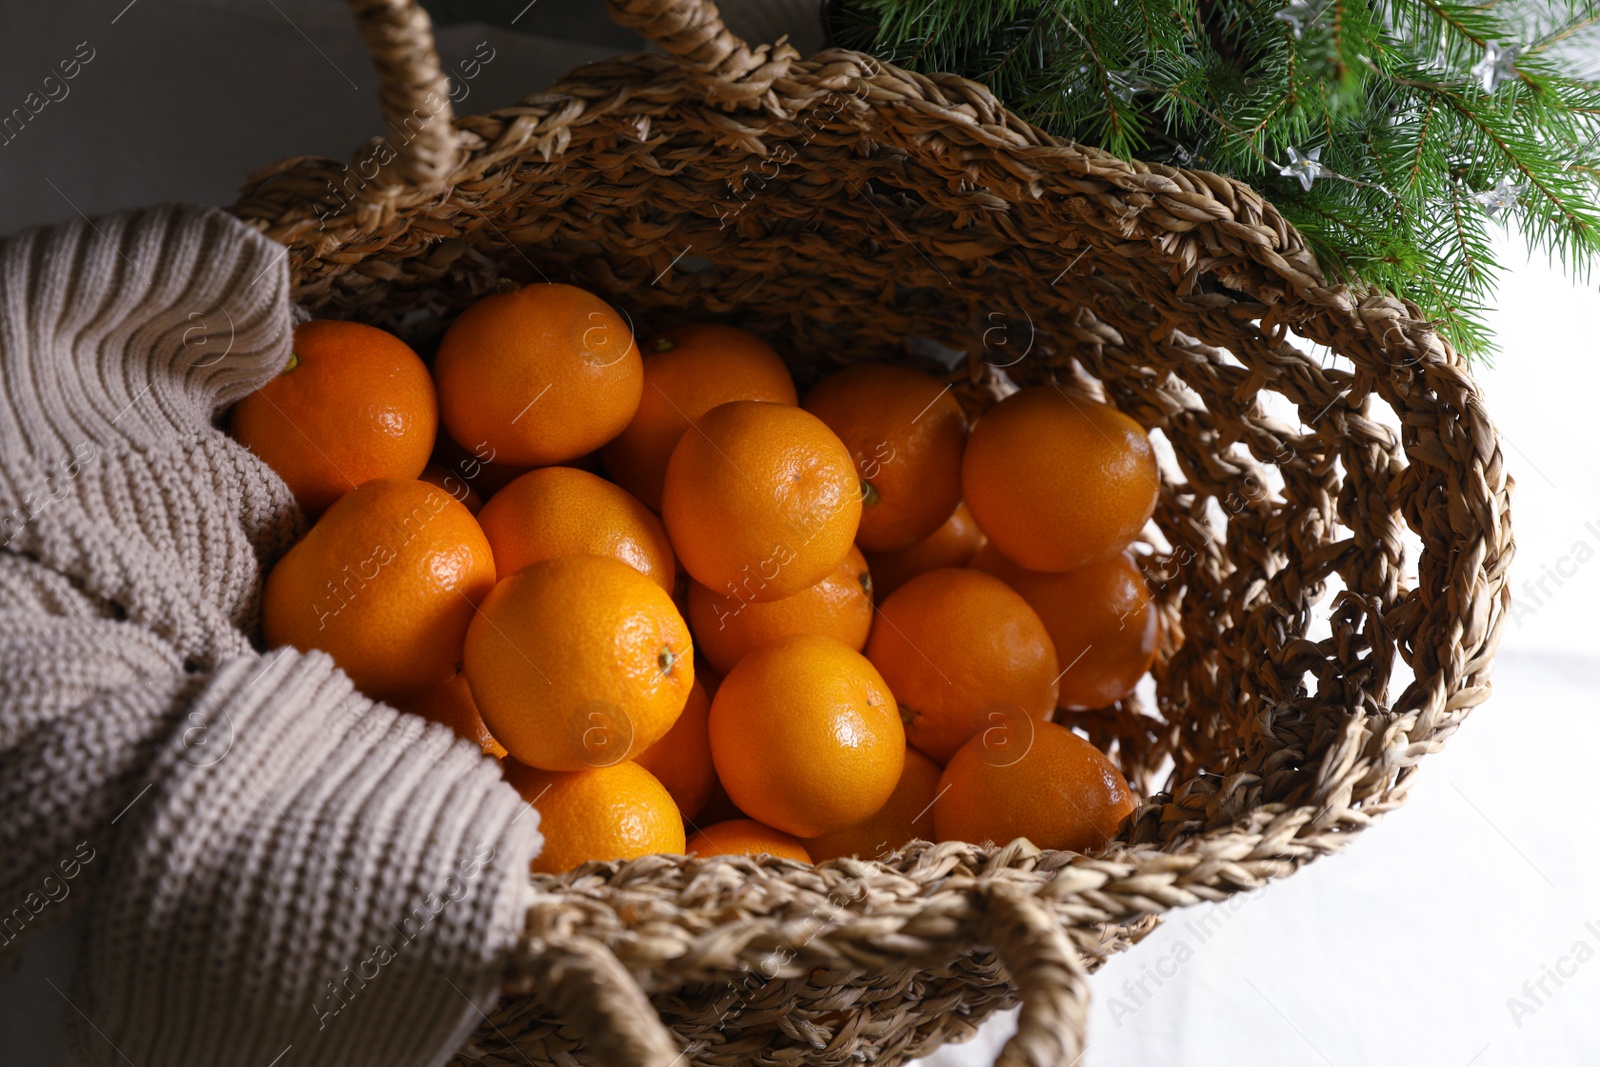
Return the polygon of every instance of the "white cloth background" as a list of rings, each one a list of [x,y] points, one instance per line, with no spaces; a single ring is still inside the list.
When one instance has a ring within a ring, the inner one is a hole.
[[[1172,1062],[1192,1067],[1407,1064],[1428,1067],[1592,1064],[1600,1046],[1600,871],[1587,812],[1600,740],[1600,471],[1595,462],[1593,398],[1600,395],[1600,295],[1514,250],[1506,241],[1511,270],[1492,318],[1504,349],[1495,366],[1479,371],[1519,486],[1515,499],[1517,620],[1507,628],[1492,699],[1424,769],[1408,803],[1342,854],[1233,904],[1178,913],[1136,950],[1111,962],[1098,976],[1087,1066],[1116,1067]],[[0,1],[0,115],[7,114],[86,41],[94,51],[63,98],[46,106],[16,139],[0,146],[0,231],[163,200],[227,203],[247,171],[294,154],[346,155],[379,128],[373,75],[342,4],[301,0],[55,0],[48,5]],[[78,931],[70,926],[31,943],[14,973],[0,979],[0,1067],[66,1067],[57,1036]],[[441,55],[454,70],[487,39],[496,54],[472,82],[464,110],[509,104],[574,65],[613,49],[466,24],[441,30]],[[929,1062],[943,1066],[988,1064],[1007,1027],[1002,1018],[967,1045],[944,1049]],[[812,19],[752,1],[744,26],[788,24],[815,40]],[[579,0],[542,0],[566,14]]]

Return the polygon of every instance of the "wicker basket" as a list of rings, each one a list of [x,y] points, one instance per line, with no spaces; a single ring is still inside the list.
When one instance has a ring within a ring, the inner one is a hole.
[[[610,0],[613,17],[652,38],[662,51],[593,63],[511,109],[453,120],[426,16],[408,0],[354,0],[358,23],[377,57],[391,139],[365,147],[351,164],[295,158],[252,176],[234,212],[286,244],[299,302],[313,313],[380,323],[428,350],[452,314],[497,285],[553,278],[593,288],[628,311],[641,334],[682,319],[734,321],[768,337],[805,385],[839,363],[887,357],[926,362],[924,338],[967,350],[945,375],[973,412],[1014,382],[1054,382],[1113,403],[1171,446],[1145,570],[1166,624],[1153,708],[1124,705],[1077,717],[1147,798],[1113,846],[1093,857],[1008,845],[914,844],[883,862],[651,857],[539,878],[509,996],[457,1057],[456,1064],[895,1064],[969,1032],[997,1008],[1022,1005],[1005,1064],[1070,1064],[1082,1050],[1087,971],[1147,933],[1163,911],[1254,889],[1334,850],[1401,801],[1416,768],[1488,694],[1488,669],[1507,606],[1509,480],[1495,433],[1464,363],[1408,303],[1326,283],[1304,241],[1255,190],[1214,174],[1132,162],[1051,137],[1008,113],[978,84],[910,73],[842,49],[803,59],[784,43],[751,48],[727,31],[709,0]],[[1298,337],[1332,349],[1331,370],[1294,344]],[[1369,413],[1381,402],[1398,415],[1399,437]]]

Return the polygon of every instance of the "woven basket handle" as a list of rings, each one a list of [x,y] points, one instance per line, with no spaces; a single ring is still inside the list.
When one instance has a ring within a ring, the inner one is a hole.
[[[726,107],[755,106],[769,92],[774,82],[785,77],[799,53],[785,42],[753,48],[726,27],[713,0],[606,0],[612,19],[621,25],[637,30],[675,58],[697,82],[710,102]]]
[[[356,197],[367,202],[384,201],[404,191],[425,192],[445,186],[459,154],[449,84],[439,62],[430,19],[417,0],[348,0],[359,30],[371,52],[379,81],[380,103],[388,128],[392,158],[382,166],[378,180],[363,184]],[[618,23],[636,29],[676,58],[701,86],[708,100],[723,107],[755,106],[800,55],[785,42],[752,48],[726,28],[712,0],[608,0],[609,12]]]
[[[995,1067],[1072,1067],[1079,1062],[1085,1048],[1089,987],[1088,974],[1061,926],[1033,897],[1006,888],[992,888],[981,896],[980,938],[991,947],[1018,989],[1021,1001],[1015,1034],[1005,1043]]]
[[[448,79],[441,68],[429,17],[416,0],[348,0],[358,28],[371,53],[379,82],[380,104],[388,128],[387,141],[393,155],[380,169],[378,178],[357,192],[360,199],[377,200],[392,196],[397,189],[423,192],[445,186],[457,159],[457,141]]]
[[[683,1054],[638,983],[605,944],[585,936],[523,938],[510,986],[513,991],[531,985],[538,986],[540,999],[563,1022],[582,1033],[590,1060],[617,1067],[676,1067],[683,1062]]]

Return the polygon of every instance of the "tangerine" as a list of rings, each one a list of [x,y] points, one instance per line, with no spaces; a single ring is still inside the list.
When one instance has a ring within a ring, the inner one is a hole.
[[[507,781],[538,811],[545,845],[530,867],[535,873],[564,874],[587,862],[625,860],[658,853],[683,854],[686,845],[683,825],[669,791],[651,774],[631,761],[569,772],[544,771],[507,760]]]
[[[507,756],[506,751],[492,735],[484,724],[471,695],[470,688],[464,673],[458,672],[449,679],[417,696],[398,705],[401,709],[449,727],[460,736],[479,745],[485,754],[498,759]]]
[[[565,462],[597,448],[624,430],[639,404],[642,386],[642,362],[630,327],[609,304],[588,291],[566,284],[542,283],[484,297],[466,309],[443,336],[433,366],[443,421],[453,439],[463,443],[484,442],[501,464],[539,466]]]
[[[617,559],[592,555],[569,555],[533,563],[500,582],[486,598],[467,631],[464,661],[473,696],[490,731],[518,761],[544,770],[571,771],[633,759],[666,735],[684,708],[695,677],[689,631],[669,597],[657,584]]]
[[[865,646],[873,619],[873,583],[861,551],[852,545],[845,558],[832,573],[813,586],[777,601],[747,602],[734,597],[716,595],[695,581],[690,583],[687,595],[688,619],[699,650],[717,671],[725,675],[753,648],[790,634],[811,633],[834,637],[858,652]]]
[[[965,416],[946,385],[933,376],[909,367],[882,362],[850,366],[823,379],[807,396],[803,406],[830,427],[850,451],[863,484],[863,509],[857,541],[865,550],[900,551],[933,533],[948,519],[961,499],[961,466],[966,433]]]
[[[673,592],[676,569],[672,548],[660,519],[621,488],[587,471],[557,466],[536,469],[519,477],[491,497],[478,517],[501,573],[508,576],[537,561],[565,555],[584,553],[614,558],[633,567],[669,593]]]
[[[697,854],[703,857],[730,855],[754,855],[765,854],[807,863],[813,862],[804,842],[791,835],[783,833],[754,820],[740,819],[718,823],[697,832],[689,837],[684,849],[686,854]]]
[[[1057,705],[1067,708],[1102,708],[1126,697],[1152,665],[1157,652],[1158,616],[1151,602],[1148,586],[1135,560],[1126,551],[1067,572],[1028,572],[987,545],[975,554],[971,566],[998,577],[1023,596],[1036,611],[1049,632],[1062,668]]]
[[[1033,722],[1029,743],[1019,751],[1012,746],[995,747],[985,735],[976,736],[951,758],[941,777],[933,814],[939,840],[1003,845],[1023,837],[1042,849],[1090,852],[1104,847],[1136,806],[1124,776],[1099,749],[1065,727],[1050,721]]]
[[[366,482],[339,498],[300,541],[293,545],[266,577],[262,606],[263,632],[268,645],[327,651],[363,692],[390,700],[416,695],[446,680],[457,668],[469,622],[495,583],[495,568],[488,542],[469,511],[437,487],[414,479],[378,479]]]
[[[292,356],[282,372],[232,408],[229,433],[263,460],[283,479],[308,517],[315,519],[344,493],[373,478],[417,478],[427,464],[438,425],[438,401],[425,364],[407,344],[384,330],[354,322],[315,319],[295,327]]]
[[[684,433],[668,464],[663,490],[663,519],[681,563],[692,578],[714,591],[748,601],[778,600],[810,587],[829,575],[849,553],[861,515],[861,489],[848,450],[818,418],[794,406],[760,401],[732,401],[712,409],[699,419],[696,433]]]
[[[697,670],[687,701],[680,715],[666,734],[637,757],[636,762],[657,777],[671,794],[684,820],[692,820],[700,814],[711,795],[716,779],[710,748],[708,721],[710,700],[702,673]]]
[[[869,860],[882,858],[914,840],[935,840],[933,812],[941,771],[940,766],[915,749],[908,749],[901,777],[889,799],[879,811],[857,825],[835,833],[809,839],[803,843],[816,863],[847,855]]]
[[[1113,407],[1068,395],[1049,385],[1024,389],[1001,401],[980,418],[969,439],[963,461],[962,482],[965,500],[980,527],[999,551],[1026,569],[1042,571],[1067,571],[1110,556],[1126,547],[1153,514],[1159,491],[1159,473],[1150,440],[1139,424]]]
[[[909,743],[941,764],[998,715],[1006,715],[1014,708],[1033,718],[1045,718],[1056,708],[1058,664],[1048,631],[1028,602],[997,578],[974,570],[939,569],[914,577],[882,603],[866,654],[888,683],[897,700]]]
[[[872,576],[875,592],[880,599],[888,596],[911,578],[928,570],[966,567],[976,551],[988,541],[973,519],[965,503],[961,503],[941,526],[927,537],[900,551],[886,553],[864,552]]]
[[[748,331],[720,324],[695,324],[668,328],[647,347],[643,359],[643,392],[637,410],[625,429],[601,450],[607,471],[615,481],[649,507],[659,512],[666,466],[676,444],[690,426],[712,408],[734,400],[765,401],[793,405],[798,401],[794,384],[781,358],[765,341]]]
[[[832,833],[865,820],[886,803],[900,777],[905,757],[905,734],[888,687],[868,660],[835,638],[801,633],[780,639],[749,652],[722,681],[712,703],[709,724],[714,764],[721,782],[736,807],[761,823],[802,838]]]

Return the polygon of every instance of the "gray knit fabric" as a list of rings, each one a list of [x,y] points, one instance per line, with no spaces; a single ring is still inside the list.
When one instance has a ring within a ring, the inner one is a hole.
[[[471,742],[361,696],[326,656],[255,648],[262,573],[304,527],[285,485],[214,425],[220,410],[274,375],[290,355],[291,318],[284,250],[217,210],[167,207],[24,233],[0,244],[0,960],[80,906],[90,908],[89,935],[66,1017],[74,1053],[84,1064],[396,1067],[442,1063],[479,1021],[519,932],[539,819]]]

